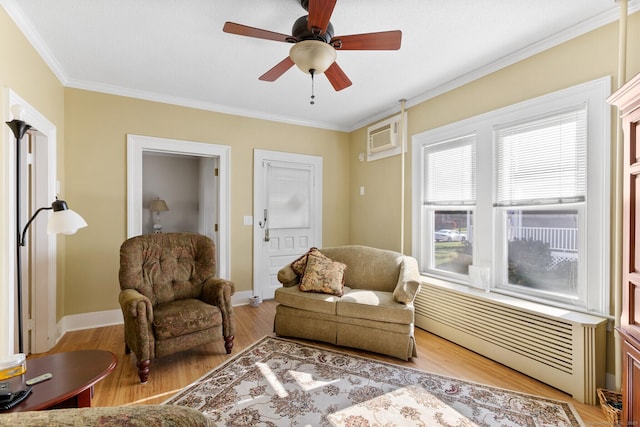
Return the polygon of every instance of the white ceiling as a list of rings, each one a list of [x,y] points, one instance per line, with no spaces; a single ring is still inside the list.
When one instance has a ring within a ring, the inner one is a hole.
[[[349,131],[399,111],[399,99],[406,99],[409,106],[619,18],[618,3],[610,0],[338,0],[331,20],[337,36],[400,29],[403,33],[402,45],[399,51],[339,51],[337,62],[353,82],[351,87],[336,93],[323,75],[317,76],[315,84],[316,105],[310,105],[311,78],[294,67],[273,83],[257,80],[260,76],[288,55],[290,44],[222,33],[223,22],[230,21],[289,35],[293,21],[306,14],[298,0],[0,0],[4,8],[47,62],[65,86],[136,97],[228,113],[324,128]],[[635,11],[640,0],[632,0],[629,11]]]

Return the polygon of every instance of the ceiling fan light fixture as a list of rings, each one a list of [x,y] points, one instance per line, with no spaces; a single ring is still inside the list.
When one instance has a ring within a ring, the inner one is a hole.
[[[292,46],[289,53],[291,59],[299,69],[308,74],[313,69],[315,74],[320,74],[325,72],[336,60],[336,50],[330,45],[324,42],[316,40],[302,40]]]

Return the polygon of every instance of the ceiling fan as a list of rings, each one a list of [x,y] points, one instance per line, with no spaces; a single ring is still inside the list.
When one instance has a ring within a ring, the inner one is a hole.
[[[330,20],[337,0],[300,0],[301,5],[309,14],[297,19],[293,25],[291,35],[278,33],[231,22],[226,22],[223,28],[223,32],[239,35],[282,42],[293,43],[288,56],[268,71],[258,78],[264,81],[275,81],[295,64],[304,72],[310,74],[313,82],[314,75],[324,73],[336,91],[349,87],[352,83],[336,62],[336,50],[396,50],[400,48],[402,34],[400,30],[340,36],[334,36],[334,30]],[[312,93],[312,105],[314,97]]]

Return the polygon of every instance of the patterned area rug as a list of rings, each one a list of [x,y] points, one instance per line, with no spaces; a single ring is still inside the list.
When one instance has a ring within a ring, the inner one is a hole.
[[[533,426],[583,426],[582,421],[569,403],[497,388],[442,376],[409,368],[298,343],[281,338],[265,337],[181,391],[165,403],[195,408],[207,415],[216,425],[239,426]]]

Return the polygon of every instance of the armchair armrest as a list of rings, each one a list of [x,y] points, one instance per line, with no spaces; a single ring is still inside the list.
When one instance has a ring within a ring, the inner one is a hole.
[[[404,256],[400,266],[400,271],[398,281],[394,290],[393,295],[394,300],[401,303],[408,304],[412,303],[421,286],[421,279],[418,265],[416,259],[408,256]]]
[[[119,302],[122,309],[125,322],[128,320],[135,321],[136,317],[140,319],[137,321],[144,321],[149,323],[153,323],[153,313],[151,301],[141,293],[134,289],[125,289],[120,292],[119,297]]]
[[[223,333],[224,337],[235,336],[235,319],[233,315],[233,307],[231,301],[231,297],[235,292],[235,284],[231,281],[215,277],[211,277],[204,282],[203,286],[201,300],[209,304],[217,306],[221,311],[223,322]]]
[[[128,347],[135,353],[139,360],[147,360],[153,358],[153,347],[154,337],[152,331],[152,325],[154,318],[152,304],[148,298],[134,289],[123,289],[119,295],[119,301],[123,314],[125,330],[125,341]]]

